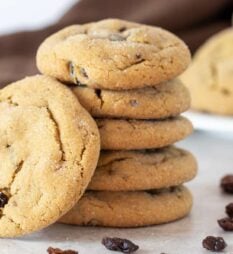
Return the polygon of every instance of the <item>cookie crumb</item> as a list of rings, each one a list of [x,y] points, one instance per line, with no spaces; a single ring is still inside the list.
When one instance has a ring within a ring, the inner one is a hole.
[[[231,218],[233,218],[233,203],[229,203],[225,208],[225,211],[227,215]]]
[[[3,208],[8,202],[8,196],[2,192],[0,192],[0,208]]]
[[[102,244],[109,250],[116,251],[124,253],[132,253],[138,250],[139,248],[139,246],[134,244],[134,243],[129,240],[125,239],[117,238],[113,238],[105,237],[104,239],[103,237]]]
[[[227,174],[229,175],[225,175],[221,180],[221,188],[222,188],[224,192],[229,193],[231,193],[232,195],[233,191],[233,174]]]
[[[223,238],[221,237],[207,236],[202,242],[203,247],[208,250],[216,252],[219,252],[225,249],[227,245]]]
[[[233,219],[231,218],[225,217],[227,218],[223,218],[219,220],[218,219],[218,223],[221,228],[226,231],[233,231]]]
[[[58,248],[54,248],[50,247],[47,249],[48,254],[78,254],[78,252],[73,250],[62,250]]]

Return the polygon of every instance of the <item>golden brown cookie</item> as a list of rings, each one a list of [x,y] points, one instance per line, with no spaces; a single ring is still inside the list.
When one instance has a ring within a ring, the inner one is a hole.
[[[146,119],[161,119],[176,116],[188,109],[190,105],[190,96],[187,88],[177,79],[174,80],[162,83],[153,87],[129,90],[119,91],[96,89],[80,86],[74,86],[71,90],[75,93],[83,107],[87,109],[93,117],[110,118]]]
[[[197,163],[193,155],[188,151],[171,146],[165,148],[153,150],[123,151],[102,151],[100,157],[95,173],[88,187],[89,190],[106,191],[130,191],[154,189],[160,189],[179,185],[194,178],[197,172]]]
[[[97,124],[99,129],[101,141],[101,149],[106,150],[130,150],[147,149],[164,147],[180,140],[184,138],[188,135],[192,133],[193,128],[191,122],[187,118],[179,116],[180,117],[171,118],[163,120],[131,120],[109,119],[96,119]]]
[[[99,192],[89,191],[85,193],[76,206],[72,209],[63,217],[58,221],[68,224],[94,226],[119,227],[138,227],[159,224],[170,222],[181,218],[185,216],[190,212],[192,205],[192,195],[186,187],[181,186],[162,190],[130,192]]]
[[[134,23],[116,19],[107,19],[102,21],[79,25],[74,25],[66,28],[54,34],[45,40],[37,51],[37,66],[42,73],[52,76],[62,81],[78,84],[84,84],[90,87],[115,90],[120,89],[125,89],[140,88],[148,86],[152,86],[171,79],[182,73],[186,68],[190,61],[190,53],[185,43],[173,34],[161,28]]]
[[[71,91],[56,80],[40,75],[21,80],[6,87],[0,91],[0,157],[1,161],[0,168],[0,199],[1,209],[0,220],[0,237],[7,237],[17,236],[38,230],[54,222],[69,210],[78,201],[85,190],[92,176],[97,163],[99,152],[99,135],[95,122],[79,103]]]
[[[181,77],[186,86],[188,87],[191,93],[192,101],[192,108],[195,109],[212,113],[228,115],[233,115],[233,28],[230,28],[215,35],[206,42],[197,52],[194,57],[193,63],[190,67]]]

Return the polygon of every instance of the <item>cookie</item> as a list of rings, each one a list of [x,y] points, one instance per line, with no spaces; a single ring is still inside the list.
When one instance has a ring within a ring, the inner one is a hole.
[[[188,109],[190,105],[190,96],[188,90],[178,79],[162,83],[154,87],[120,91],[94,89],[82,86],[75,86],[71,89],[77,96],[80,102],[90,113],[93,117],[116,118],[141,119],[161,119],[176,116]]]
[[[182,73],[186,68],[190,61],[190,53],[185,43],[173,34],[161,28],[144,25],[139,24],[116,19],[107,19],[102,21],[79,25],[74,25],[66,28],[54,34],[45,40],[39,48],[37,54],[37,66],[42,73],[52,76],[62,81],[78,84],[84,84],[90,87],[115,90],[120,89],[125,89],[140,88],[148,86],[153,86],[162,82],[172,79]]]
[[[190,67],[181,77],[184,82],[190,90],[192,99],[192,108],[197,110],[226,115],[233,115],[233,50],[233,28],[230,28],[217,34],[211,38],[198,50]]]
[[[130,191],[154,189],[159,189],[179,185],[194,178],[197,172],[197,162],[192,154],[185,150],[171,146],[166,148],[154,150],[123,151],[102,151],[99,160],[95,173],[88,187],[89,190],[106,191]]]
[[[184,117],[178,116],[178,117],[161,120],[132,120],[110,119],[96,119],[97,124],[99,129],[101,142],[101,149],[106,150],[124,150],[147,149],[164,147],[168,145],[172,144],[184,138],[188,135],[192,133],[193,128],[191,123],[188,119]]]
[[[76,206],[63,217],[59,221],[67,224],[96,226],[117,227],[135,227],[146,226],[165,223],[173,221],[182,218],[190,212],[192,205],[192,198],[191,194],[187,188],[180,186],[182,187],[175,187],[163,190],[128,192],[99,192],[89,191],[85,193]]]
[[[1,160],[0,169],[0,237],[7,237],[18,236],[41,229],[54,222],[71,208],[80,198],[87,186],[92,176],[97,163],[100,146],[98,130],[94,121],[79,103],[71,91],[54,79],[42,76],[33,76],[12,84],[0,91],[0,156]]]

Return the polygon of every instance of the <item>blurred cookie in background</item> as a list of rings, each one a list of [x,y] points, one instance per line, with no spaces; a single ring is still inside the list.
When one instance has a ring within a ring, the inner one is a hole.
[[[192,102],[192,108],[196,110],[225,115],[233,115],[233,28],[229,28],[213,36],[202,46],[199,49],[194,56],[192,64],[188,70],[182,74],[181,79],[191,92]]]

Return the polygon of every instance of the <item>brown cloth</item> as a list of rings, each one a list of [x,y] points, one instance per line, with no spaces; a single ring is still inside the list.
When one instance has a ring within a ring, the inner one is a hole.
[[[209,36],[231,25],[231,17],[233,9],[233,0],[140,0],[80,0],[77,4],[72,7],[55,25],[36,31],[21,32],[0,37],[0,87],[16,80],[32,74],[38,73],[35,63],[35,57],[36,51],[40,43],[50,34],[68,25],[95,21],[106,18],[119,18],[151,25],[160,26],[173,32],[182,38],[188,45],[193,53]]]

